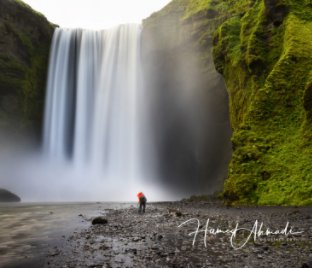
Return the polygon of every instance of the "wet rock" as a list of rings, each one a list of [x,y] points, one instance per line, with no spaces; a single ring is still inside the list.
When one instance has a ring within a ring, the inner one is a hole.
[[[92,224],[94,225],[99,224],[107,224],[108,222],[108,220],[104,217],[101,216],[97,217],[92,220]]]
[[[168,211],[168,215],[173,216],[181,217],[182,215],[182,214],[178,209],[168,208],[167,211]]]
[[[178,217],[181,217],[182,215],[183,214],[179,211],[176,211],[175,215]]]
[[[48,255],[52,257],[59,255],[61,253],[60,250],[56,249],[58,248],[53,248],[55,249],[49,251]]]
[[[304,263],[301,268],[312,268],[312,261],[310,261],[305,263]]]
[[[106,250],[110,248],[111,247],[109,247],[105,245],[102,245],[98,248],[101,250]]]
[[[20,202],[21,200],[21,198],[15,194],[5,189],[0,188],[0,202]]]
[[[130,252],[131,252],[135,255],[137,255],[137,249],[136,248],[132,248],[127,251]]]

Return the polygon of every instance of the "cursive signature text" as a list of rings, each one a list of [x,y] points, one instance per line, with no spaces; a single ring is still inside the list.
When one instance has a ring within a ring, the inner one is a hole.
[[[270,228],[264,228],[263,222],[259,223],[257,219],[253,225],[251,229],[245,228],[239,228],[239,223],[237,222],[234,228],[228,229],[214,228],[210,227],[210,219],[208,218],[205,225],[204,229],[200,228],[202,227],[199,219],[195,218],[190,219],[185,221],[178,226],[178,229],[187,224],[196,223],[196,229],[188,234],[189,236],[193,236],[193,240],[192,245],[194,246],[196,242],[199,233],[204,233],[204,246],[207,247],[207,239],[209,235],[228,234],[230,235],[230,243],[232,247],[236,250],[243,248],[252,238],[255,241],[263,236],[274,236],[281,235],[286,237],[296,235],[302,234],[304,231],[296,231],[298,232],[293,231],[293,227],[289,225],[289,222],[287,222],[284,228],[280,229],[271,230]],[[244,238],[239,242],[237,242],[238,233],[244,234]]]

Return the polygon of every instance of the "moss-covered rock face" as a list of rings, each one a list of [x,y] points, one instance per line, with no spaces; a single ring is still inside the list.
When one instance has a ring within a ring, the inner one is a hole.
[[[213,51],[215,68],[224,76],[230,99],[229,103],[231,123],[233,131],[232,143],[233,147],[233,155],[230,167],[229,176],[225,182],[223,195],[232,203],[249,203],[265,205],[312,205],[312,199],[312,124],[312,5],[310,0],[190,0],[182,2],[184,7],[184,15],[180,23],[189,24],[196,30],[197,42],[201,45],[203,58],[209,46],[209,40],[213,35]],[[174,0],[171,5],[179,5],[182,1]]]
[[[43,106],[45,85],[50,45],[54,27],[48,22],[44,16],[34,11],[28,6],[21,1],[15,0],[2,0],[0,3],[0,128],[9,128],[18,129],[33,126],[39,129],[43,112]]]
[[[215,10],[216,31],[214,31],[214,46],[213,50],[216,69],[225,77],[227,87],[230,98],[230,114],[233,131],[232,143],[234,152],[230,167],[229,176],[224,185],[224,195],[231,203],[248,203],[272,205],[305,205],[312,204],[312,167],[311,163],[312,156],[311,131],[312,95],[311,91],[312,49],[312,16],[311,1],[298,0],[242,0],[238,1],[198,0],[189,5],[189,10],[186,16],[192,18],[204,13],[207,20],[209,10]]]
[[[232,202],[263,204],[274,205],[312,205],[312,152],[310,119],[311,115],[312,25],[312,10],[309,1],[282,0],[278,1],[269,0],[261,1],[252,1],[243,15],[231,17],[220,26],[214,36],[215,43],[214,52],[216,64],[226,79],[228,91],[230,95],[230,106],[231,120],[234,131],[233,140],[234,153],[230,168],[230,174],[225,183],[224,194]]]

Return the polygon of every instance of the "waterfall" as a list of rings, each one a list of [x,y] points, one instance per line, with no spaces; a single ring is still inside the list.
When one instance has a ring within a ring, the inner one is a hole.
[[[141,25],[122,25],[109,30],[98,31],[75,29],[67,29],[57,28],[53,36],[49,67],[45,109],[43,140],[43,150],[45,155],[55,161],[70,163],[73,167],[93,170],[108,178],[121,177],[125,180],[133,179],[141,175],[142,171],[141,159],[140,136],[142,126],[141,117],[142,111],[142,94],[140,62],[140,43]]]
[[[168,47],[161,51],[146,32],[142,32],[141,25],[129,24],[102,31],[57,28],[54,33],[51,47],[46,94],[43,136],[43,157],[31,163],[34,167],[28,176],[29,188],[40,189],[36,196],[44,200],[80,200],[133,201],[138,191],[143,191],[149,200],[174,200],[193,194],[201,194],[210,192],[220,184],[219,179],[224,172],[220,168],[227,160],[223,160],[230,145],[228,119],[224,118],[225,124],[219,125],[220,109],[220,105],[225,102],[226,92],[223,82],[217,74],[204,72],[199,52],[194,52],[191,46],[184,50]],[[25,173],[17,175],[24,178]],[[30,196],[29,201],[36,197]]]

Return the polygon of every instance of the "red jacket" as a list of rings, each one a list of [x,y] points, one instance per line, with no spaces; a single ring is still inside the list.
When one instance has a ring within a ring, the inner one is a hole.
[[[140,203],[140,199],[143,197],[145,197],[143,193],[141,192],[140,191],[137,195],[139,201]]]

